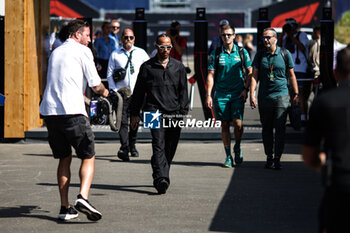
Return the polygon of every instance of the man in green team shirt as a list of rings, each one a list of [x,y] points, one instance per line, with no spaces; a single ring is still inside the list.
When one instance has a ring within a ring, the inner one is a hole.
[[[207,97],[206,101],[209,108],[215,107],[216,119],[221,120],[222,138],[226,154],[226,160],[223,167],[233,167],[233,160],[230,147],[231,143],[230,127],[230,123],[232,120],[234,127],[235,142],[234,151],[236,164],[242,163],[243,159],[242,153],[240,145],[243,132],[243,128],[242,124],[244,109],[244,105],[249,87],[249,78],[252,72],[251,61],[248,52],[243,48],[243,62],[241,59],[238,46],[234,44],[235,33],[235,29],[229,25],[222,26],[221,37],[223,41],[223,46],[218,48],[211,53],[209,60],[209,68],[207,79]],[[244,77],[242,71],[242,62],[247,71],[246,79]],[[214,84],[215,82],[215,96],[213,101],[211,94]]]
[[[265,153],[267,157],[266,168],[275,169],[281,169],[280,159],[284,149],[284,142],[287,112],[290,101],[290,97],[287,84],[288,82],[287,78],[289,75],[289,80],[292,87],[292,101],[299,103],[299,97],[298,88],[294,71],[294,64],[290,53],[286,50],[282,51],[280,47],[277,46],[277,32],[272,28],[266,28],[263,33],[263,40],[265,49],[258,52],[255,56],[253,63],[253,71],[250,88],[250,96],[251,106],[255,108],[257,105],[257,101],[254,94],[258,81],[260,82],[258,97],[258,102],[260,118],[262,126],[262,135]]]

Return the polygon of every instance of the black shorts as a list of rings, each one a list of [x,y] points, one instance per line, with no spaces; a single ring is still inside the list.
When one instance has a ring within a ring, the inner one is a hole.
[[[54,158],[63,158],[71,155],[72,151],[71,146],[75,149],[77,156],[82,159],[89,158],[93,157],[95,155],[94,140],[94,135],[91,128],[89,121],[87,117],[82,115],[67,115],[63,116],[50,116],[44,118],[48,131],[48,135],[49,143],[53,153]]]

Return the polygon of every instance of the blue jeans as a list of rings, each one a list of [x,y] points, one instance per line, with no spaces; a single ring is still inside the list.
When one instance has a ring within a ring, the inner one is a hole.
[[[262,126],[262,136],[264,147],[265,154],[271,158],[275,153],[275,158],[280,158],[282,154],[284,149],[285,139],[285,134],[287,113],[287,109],[289,105],[289,95],[284,95],[273,98],[259,98],[258,103],[259,109],[260,119]]]

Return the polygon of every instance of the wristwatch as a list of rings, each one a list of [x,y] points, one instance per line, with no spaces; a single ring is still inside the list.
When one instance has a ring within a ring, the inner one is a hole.
[[[296,93],[294,94],[299,96],[299,93]]]

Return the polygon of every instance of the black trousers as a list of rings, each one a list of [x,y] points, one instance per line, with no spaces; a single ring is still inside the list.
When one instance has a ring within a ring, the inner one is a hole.
[[[136,141],[138,128],[134,129],[133,130],[130,126],[129,128],[130,114],[129,107],[131,99],[130,97],[129,99],[123,101],[123,108],[121,126],[119,132],[120,141],[121,145],[121,149],[124,151],[128,151],[134,148],[135,148]]]
[[[158,182],[161,179],[166,179],[170,185],[170,181],[169,174],[170,166],[174,157],[178,143],[181,131],[181,128],[177,127],[169,128],[162,128],[160,129],[151,129],[152,139],[152,144],[153,154],[151,160],[151,162],[153,173],[154,184]]]
[[[102,69],[99,71],[98,72],[99,74],[102,79],[106,79],[107,78],[107,74],[108,64],[109,60],[106,60],[99,58],[97,60],[100,65],[101,65]]]
[[[350,232],[350,227],[349,223],[350,215],[350,187],[343,188],[337,187],[330,187],[325,190],[325,193],[320,207],[319,214],[320,225],[319,228],[319,232],[336,233]]]
[[[108,64],[109,60],[106,60],[98,58],[97,61],[101,66],[102,68],[98,73],[102,80],[103,79],[107,79],[107,74]],[[106,88],[107,89],[109,89],[108,82],[109,81],[102,81],[102,82]]]

